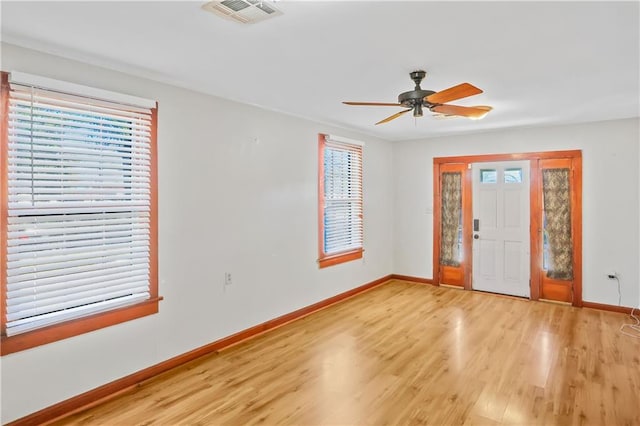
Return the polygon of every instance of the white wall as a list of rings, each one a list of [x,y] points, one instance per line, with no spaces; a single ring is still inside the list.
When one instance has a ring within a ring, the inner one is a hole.
[[[160,294],[165,297],[158,314],[1,358],[1,422],[8,422],[220,338],[391,273],[430,278],[432,274],[432,158],[439,156],[574,149],[582,149],[584,158],[584,272],[584,300],[617,305],[617,289],[603,274],[614,268],[621,276],[623,306],[640,305],[639,273],[640,201],[640,159],[638,119],[545,128],[523,129],[391,144],[328,126],[248,106],[9,45],[2,45],[2,70],[12,69],[159,100],[159,220]],[[316,149],[318,132],[328,132],[366,141],[364,157],[365,209],[365,259],[321,270],[316,265],[317,252]],[[223,272],[232,272],[234,284],[223,291]]]
[[[639,149],[640,139],[638,118],[576,125],[506,130],[494,132],[398,143],[394,145],[394,165],[395,188],[394,273],[432,278],[433,226],[433,158],[460,155],[530,152],[581,149],[583,154],[583,300],[614,305],[619,304],[616,283],[606,278],[607,271],[615,270],[620,276],[623,306],[638,306],[640,294],[639,247]]]
[[[2,45],[2,69],[20,71],[159,100],[159,260],[160,294],[164,297],[158,314],[36,348],[2,357],[2,422],[8,422],[233,333],[332,296],[392,273],[392,200],[392,144],[309,121],[307,121],[9,45]],[[365,141],[364,163],[365,259],[320,270],[317,266],[317,133],[327,132]],[[232,272],[233,284],[223,292],[224,271]]]

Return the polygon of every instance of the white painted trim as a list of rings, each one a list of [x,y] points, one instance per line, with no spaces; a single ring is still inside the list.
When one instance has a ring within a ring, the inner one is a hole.
[[[89,98],[95,99],[145,108],[156,108],[156,101],[129,95],[67,82],[16,71],[11,71],[9,78],[10,83],[50,90],[63,93],[77,95]]]
[[[329,134],[325,135],[325,141],[330,141],[349,144],[359,146],[364,146],[365,144],[364,142],[339,136]]]

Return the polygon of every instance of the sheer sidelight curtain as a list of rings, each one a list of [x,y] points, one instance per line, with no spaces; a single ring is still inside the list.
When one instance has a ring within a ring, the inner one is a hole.
[[[573,245],[571,227],[571,211],[570,170],[565,168],[559,169],[542,169],[544,210],[544,229],[548,252],[547,276],[552,279],[567,280],[573,280]]]
[[[460,228],[462,203],[462,176],[460,172],[442,172],[441,207],[441,239],[440,264],[450,266],[460,266],[459,226]]]

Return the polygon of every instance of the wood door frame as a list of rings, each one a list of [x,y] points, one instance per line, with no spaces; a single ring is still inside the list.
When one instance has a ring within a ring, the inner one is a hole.
[[[436,286],[441,283],[440,250],[440,233],[441,221],[440,178],[442,165],[451,163],[466,164],[466,172],[462,180],[465,187],[463,194],[463,243],[466,268],[463,288],[469,291],[472,287],[472,273],[471,269],[472,259],[471,235],[469,231],[472,227],[472,197],[471,193],[472,175],[470,167],[471,163],[530,160],[530,258],[531,300],[540,300],[541,262],[542,258],[541,241],[541,219],[542,205],[540,160],[559,159],[571,159],[573,189],[571,196],[571,218],[574,249],[573,254],[573,267],[574,275],[572,305],[582,307],[582,150],[568,150],[566,151],[555,151],[501,154],[489,154],[433,158],[433,183],[434,187],[433,212],[433,281]]]
[[[470,274],[471,268],[470,258],[471,242],[471,234],[468,228],[470,222],[468,217],[469,206],[471,202],[471,182],[468,180],[472,177],[467,173],[467,165],[462,162],[446,162],[438,165],[437,170],[434,166],[434,183],[434,199],[438,200],[437,208],[434,207],[434,245],[437,245],[438,249],[437,257],[434,250],[434,263],[438,263],[438,280],[433,281],[439,284],[441,280],[447,279],[447,284],[455,286],[463,286],[466,290],[468,282],[470,286],[471,278]],[[463,251],[462,256],[462,260],[459,267],[443,266],[439,265],[441,240],[441,232],[435,232],[436,229],[440,230],[440,226],[442,218],[441,209],[441,184],[440,179],[441,173],[448,172],[461,172],[461,211],[463,216],[462,231],[462,247]],[[437,228],[435,226],[437,222]]]

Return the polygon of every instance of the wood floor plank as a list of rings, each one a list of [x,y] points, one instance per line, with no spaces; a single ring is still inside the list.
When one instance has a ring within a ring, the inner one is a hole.
[[[618,333],[626,315],[398,281],[394,281],[216,354],[206,356],[158,376],[108,402],[61,420],[55,424],[128,425],[335,425],[392,424],[405,425],[566,425],[640,425],[640,341]]]

